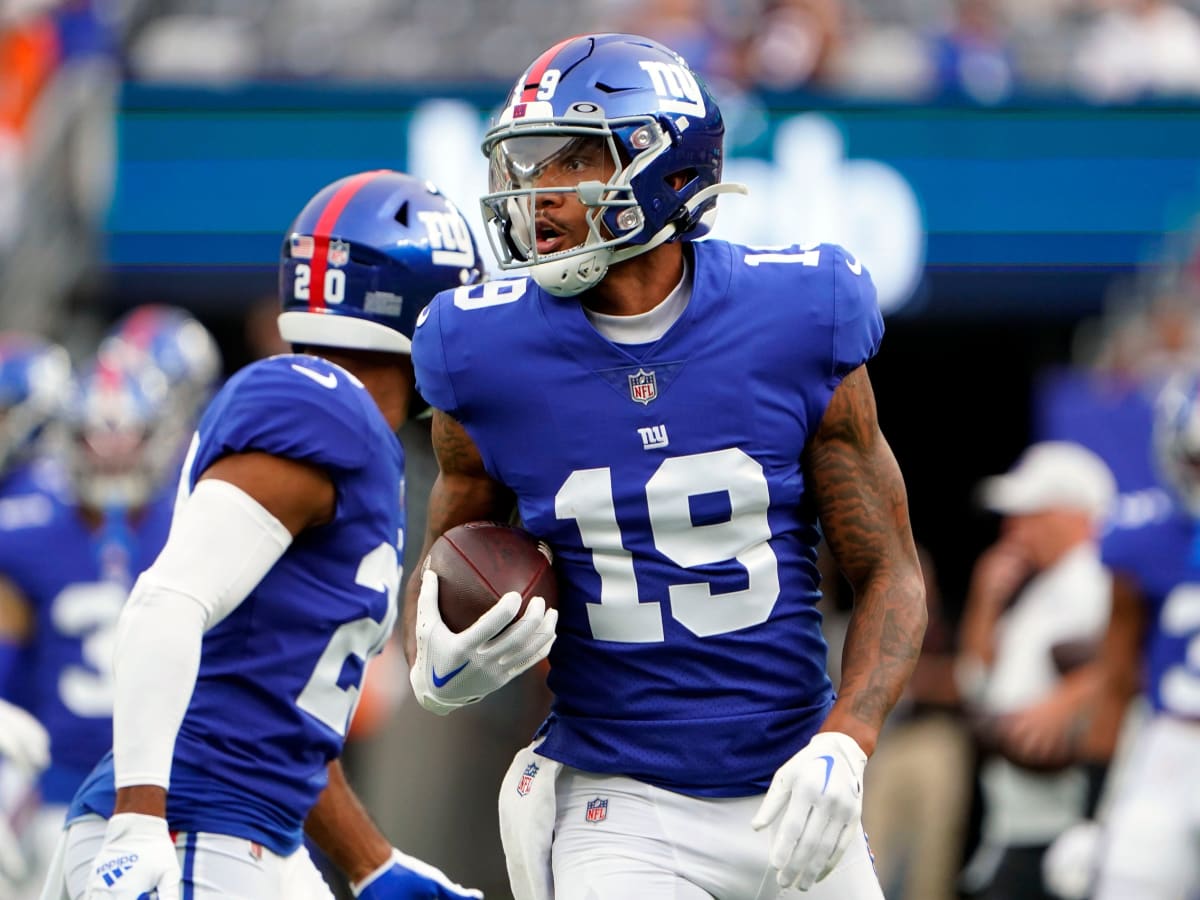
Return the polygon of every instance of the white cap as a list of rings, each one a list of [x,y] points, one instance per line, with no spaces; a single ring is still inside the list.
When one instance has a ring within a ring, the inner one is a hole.
[[[991,511],[1006,515],[1032,513],[1053,509],[1077,509],[1085,512],[1095,521],[1100,521],[1106,516],[1116,494],[1115,480],[1108,466],[1098,455],[1077,443],[1062,441],[1048,441],[1030,445],[1006,474],[984,479],[980,486],[980,497],[983,506]]]

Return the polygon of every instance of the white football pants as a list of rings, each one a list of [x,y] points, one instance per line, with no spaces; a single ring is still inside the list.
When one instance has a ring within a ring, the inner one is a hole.
[[[502,839],[514,897],[518,900],[725,900],[884,900],[865,838],[852,842],[835,871],[807,892],[780,889],[768,860],[771,831],[755,832],[749,824],[764,795],[727,799],[696,798],[657,788],[630,778],[586,773],[540,757],[529,747],[518,753],[502,783],[499,806]]]
[[[1102,844],[1099,882],[1093,900],[1179,900],[1200,895],[1200,723],[1158,715],[1147,723],[1140,739],[1131,748],[1124,764],[1119,791],[1108,814]]]
[[[246,839],[216,834],[180,832],[176,837],[176,846],[184,879],[182,896],[191,900],[332,900],[334,896],[303,845],[288,857],[282,857]],[[75,821],[64,833],[63,871],[66,893],[61,895],[72,900],[80,900],[84,896],[95,856],[102,847],[107,820],[97,816],[88,816]],[[61,896],[51,893],[48,884],[42,899]]]

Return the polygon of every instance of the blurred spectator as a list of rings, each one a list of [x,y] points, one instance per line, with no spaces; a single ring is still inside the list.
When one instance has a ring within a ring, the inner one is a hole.
[[[1100,101],[1113,102],[1131,101],[1147,95],[1200,95],[1200,22],[1194,12],[1168,0],[1107,0],[1106,7],[1085,30],[1076,49],[1073,62],[1075,85],[1082,93]]]
[[[929,621],[921,654],[904,696],[892,713],[867,770],[863,820],[885,895],[892,900],[954,900],[971,791],[972,750],[969,733],[961,717],[953,673],[954,664],[953,633],[945,617],[932,558],[923,548],[919,550],[926,588]]]
[[[1058,834],[1084,817],[1088,793],[1087,775],[1071,764],[1070,748],[1041,742],[1043,720],[1061,721],[1075,699],[1065,688],[1064,674],[1079,664],[1102,634],[1109,607],[1110,577],[1099,561],[1098,529],[1114,498],[1115,482],[1105,463],[1087,448],[1067,442],[1045,442],[1031,445],[1007,474],[987,479],[980,485],[983,506],[1003,516],[999,539],[980,556],[973,570],[962,623],[956,676],[984,749],[990,753],[980,772],[984,805],[981,843],[964,875],[965,887],[987,900],[1037,900],[1052,897],[1042,885],[1042,855]]]
[[[113,36],[98,7],[100,0],[0,0],[0,177],[0,326],[44,333],[52,331],[69,296],[93,275],[99,256],[97,227],[108,206],[114,171],[115,147],[114,127],[117,74]]]
[[[829,63],[840,43],[842,28],[842,9],[838,0],[770,0],[763,11],[757,28],[747,47],[744,65],[746,77],[753,83],[774,90],[794,89],[827,78]]]
[[[999,20],[995,0],[956,0],[954,19],[948,28],[932,37],[930,51],[932,56],[936,89],[943,94],[962,96],[987,105],[1006,99],[1015,87],[1015,75],[1012,56],[1005,32]]]
[[[728,21],[722,17],[711,15],[711,0],[651,0],[631,5],[625,5],[605,27],[614,31],[640,34],[662,42],[684,57],[692,69],[701,73],[707,79],[730,76],[734,70],[734,49],[730,44],[728,31],[723,27]]]

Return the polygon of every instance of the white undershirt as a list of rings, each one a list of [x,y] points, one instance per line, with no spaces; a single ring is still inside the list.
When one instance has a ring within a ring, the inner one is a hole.
[[[614,343],[630,345],[651,343],[662,337],[684,312],[690,300],[692,289],[691,269],[685,256],[683,263],[683,274],[679,283],[665,299],[649,311],[641,314],[623,316],[598,313],[584,307],[585,314],[599,333]]]

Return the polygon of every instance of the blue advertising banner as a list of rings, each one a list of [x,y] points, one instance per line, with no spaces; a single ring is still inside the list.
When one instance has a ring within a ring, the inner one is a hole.
[[[1101,280],[1177,253],[1200,207],[1200,106],[1149,106],[1113,109],[1072,104],[1025,104],[994,108],[833,103],[809,97],[779,96],[763,101],[732,98],[722,104],[730,125],[725,179],[748,184],[751,194],[723,198],[715,236],[764,245],[830,240],[845,244],[872,269],[886,311],[956,311],[961,304],[1005,305],[1026,311],[1050,297],[1071,313],[1093,304]],[[489,114],[504,92],[439,86],[432,92],[387,89],[317,90],[307,87],[261,85],[225,91],[128,86],[119,113],[120,153],[116,193],[108,224],[108,261],[118,273],[181,268],[269,271],[291,217],[314,189],[349,172],[370,168],[401,168],[432,178],[479,225],[476,197],[486,188],[486,165],[477,147]]]

